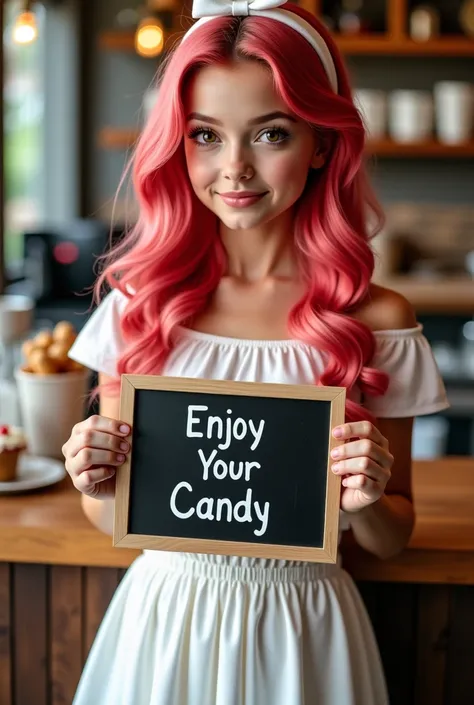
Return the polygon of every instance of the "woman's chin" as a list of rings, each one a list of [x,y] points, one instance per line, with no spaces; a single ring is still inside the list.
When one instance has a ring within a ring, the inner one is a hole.
[[[230,212],[220,212],[216,214],[222,224],[230,230],[248,230],[256,228],[266,224],[272,220],[274,216],[266,211],[266,212],[259,211],[259,213],[255,212]]]

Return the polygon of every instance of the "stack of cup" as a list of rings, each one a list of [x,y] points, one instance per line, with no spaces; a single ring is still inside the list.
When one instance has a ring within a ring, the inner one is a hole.
[[[473,133],[474,113],[474,90],[473,85],[467,82],[443,81],[435,84],[434,91],[436,114],[436,130],[439,141],[445,144],[462,144],[468,142],[471,138]]]
[[[395,90],[389,96],[389,123],[390,135],[396,142],[403,143],[423,142],[428,140],[432,137],[434,122],[433,99],[430,92],[419,90]]]

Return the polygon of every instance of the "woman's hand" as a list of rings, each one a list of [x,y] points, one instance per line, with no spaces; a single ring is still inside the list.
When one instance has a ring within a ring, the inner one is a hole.
[[[115,496],[115,477],[116,467],[122,465],[130,447],[125,437],[130,433],[130,427],[126,424],[117,420],[98,415],[94,415],[74,427],[70,437],[63,447],[62,451],[66,461],[65,466],[76,488],[85,495],[101,499]]]
[[[380,499],[391,476],[391,470],[394,459],[389,451],[388,442],[373,424],[368,421],[359,421],[342,425],[333,429],[333,436],[339,440],[345,440],[349,441],[333,450],[331,456],[336,461],[332,466],[333,472],[342,477],[341,510],[350,513],[356,513]]]

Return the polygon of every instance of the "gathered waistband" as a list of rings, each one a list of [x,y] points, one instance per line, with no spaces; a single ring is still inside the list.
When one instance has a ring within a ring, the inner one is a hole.
[[[237,581],[248,583],[283,583],[317,581],[341,573],[341,567],[336,564],[310,563],[297,563],[273,560],[218,556],[198,554],[166,552],[153,550],[144,550],[142,559],[147,563],[151,562],[158,567],[171,573],[178,573],[191,577],[220,580]]]

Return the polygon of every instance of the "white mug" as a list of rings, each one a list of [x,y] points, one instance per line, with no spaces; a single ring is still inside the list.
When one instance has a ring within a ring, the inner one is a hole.
[[[461,144],[470,140],[473,132],[474,114],[474,90],[473,85],[467,82],[444,81],[435,84],[434,91],[436,111],[436,129],[439,141],[448,144]]]
[[[84,419],[87,400],[89,379],[91,374],[89,370],[46,375],[30,373],[18,368],[14,373],[17,384],[22,423],[27,437],[28,450],[30,454],[62,459],[62,446],[70,436],[73,426]]]
[[[354,101],[361,115],[365,125],[367,134],[370,139],[378,139],[382,138],[386,135],[387,117],[387,98],[385,92],[378,90],[358,89],[354,91]]]
[[[433,99],[430,92],[417,90],[396,90],[389,95],[389,126],[391,137],[397,142],[404,143],[417,142],[429,140],[432,135],[434,119],[433,110]]]

